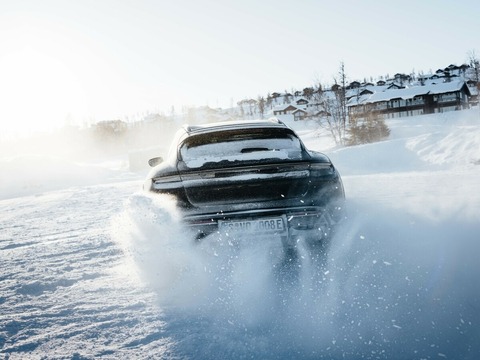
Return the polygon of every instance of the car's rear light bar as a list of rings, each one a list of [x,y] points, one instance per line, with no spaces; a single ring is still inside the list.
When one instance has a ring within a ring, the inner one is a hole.
[[[330,176],[335,174],[335,169],[331,163],[314,163],[310,165],[310,171],[312,176]]]
[[[177,188],[182,186],[181,179],[179,175],[168,175],[170,176],[165,176],[153,179],[153,189],[158,190],[172,189]]]

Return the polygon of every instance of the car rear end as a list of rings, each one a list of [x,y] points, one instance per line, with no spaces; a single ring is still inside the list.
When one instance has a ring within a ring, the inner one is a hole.
[[[162,173],[152,176],[151,191],[173,193],[184,214],[184,220],[195,232],[197,239],[217,232],[235,238],[254,235],[278,236],[287,244],[293,244],[299,237],[317,240],[326,239],[338,218],[344,197],[343,188],[340,177],[327,157],[322,154],[308,151],[293,131],[284,125],[253,126],[243,127],[222,127],[187,131],[188,135],[180,142],[177,151],[176,171],[169,175]]]

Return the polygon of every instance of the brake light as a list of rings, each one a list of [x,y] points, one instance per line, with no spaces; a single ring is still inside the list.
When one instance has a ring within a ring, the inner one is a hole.
[[[177,188],[182,186],[180,176],[175,174],[176,175],[171,175],[159,177],[152,180],[153,184],[153,188],[156,190],[172,189]]]
[[[328,163],[315,163],[310,165],[310,172],[312,176],[320,177],[325,176],[331,176],[335,174],[335,169],[332,164]]]

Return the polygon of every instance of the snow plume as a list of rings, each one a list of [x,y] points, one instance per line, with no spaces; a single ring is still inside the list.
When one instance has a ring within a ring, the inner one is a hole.
[[[379,204],[373,205],[360,200],[349,202],[348,217],[337,232],[328,250],[314,249],[299,241],[297,255],[284,254],[280,241],[255,237],[239,242],[227,237],[212,236],[199,243],[193,242],[192,235],[181,226],[173,202],[168,199],[157,199],[144,194],[136,194],[130,198],[125,213],[114,223],[115,237],[121,240],[125,251],[138,273],[139,279],[154,289],[167,319],[166,334],[176,340],[176,353],[193,358],[232,357],[289,358],[389,358],[404,359],[438,357],[473,359],[480,351],[478,342],[480,318],[479,311],[480,291],[475,283],[480,273],[476,259],[480,246],[477,239],[480,228],[478,222],[453,218],[439,222],[411,213],[406,209],[396,209]]]
[[[138,193],[131,196],[127,202],[125,212],[116,218],[113,222],[112,230],[116,239],[119,240],[129,262],[131,273],[135,274],[138,278],[156,290],[162,303],[180,303],[186,306],[193,301],[203,279],[198,276],[200,265],[199,260],[193,256],[187,234],[181,226],[175,207],[175,203],[168,197],[155,198],[144,194]],[[188,283],[189,276],[196,277]]]
[[[249,309],[245,311],[247,319],[252,316],[252,310],[248,304],[257,291],[263,291],[270,286],[272,273],[282,260],[282,247],[280,242],[251,240],[241,244],[228,237],[214,235],[196,242],[192,233],[181,224],[174,201],[167,197],[155,197],[147,194],[137,193],[129,199],[124,213],[115,220],[113,226],[115,238],[119,239],[130,263],[140,279],[156,290],[162,306],[171,305],[187,309],[199,309],[218,313],[219,309],[228,310],[236,304]]]

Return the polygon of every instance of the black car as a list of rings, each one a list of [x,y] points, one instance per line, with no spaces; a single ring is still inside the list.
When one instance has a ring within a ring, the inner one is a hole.
[[[254,120],[217,123],[199,126],[185,126],[178,131],[165,162],[162,158],[153,158],[148,163],[153,167],[144,183],[144,189],[153,193],[168,194],[174,197],[186,224],[191,227],[197,240],[214,233],[237,238],[244,236],[276,236],[282,239],[283,245],[291,249],[300,238],[312,243],[323,243],[328,240],[336,224],[341,220],[345,195],[340,175],[326,155],[308,150],[294,131],[278,120]]]

